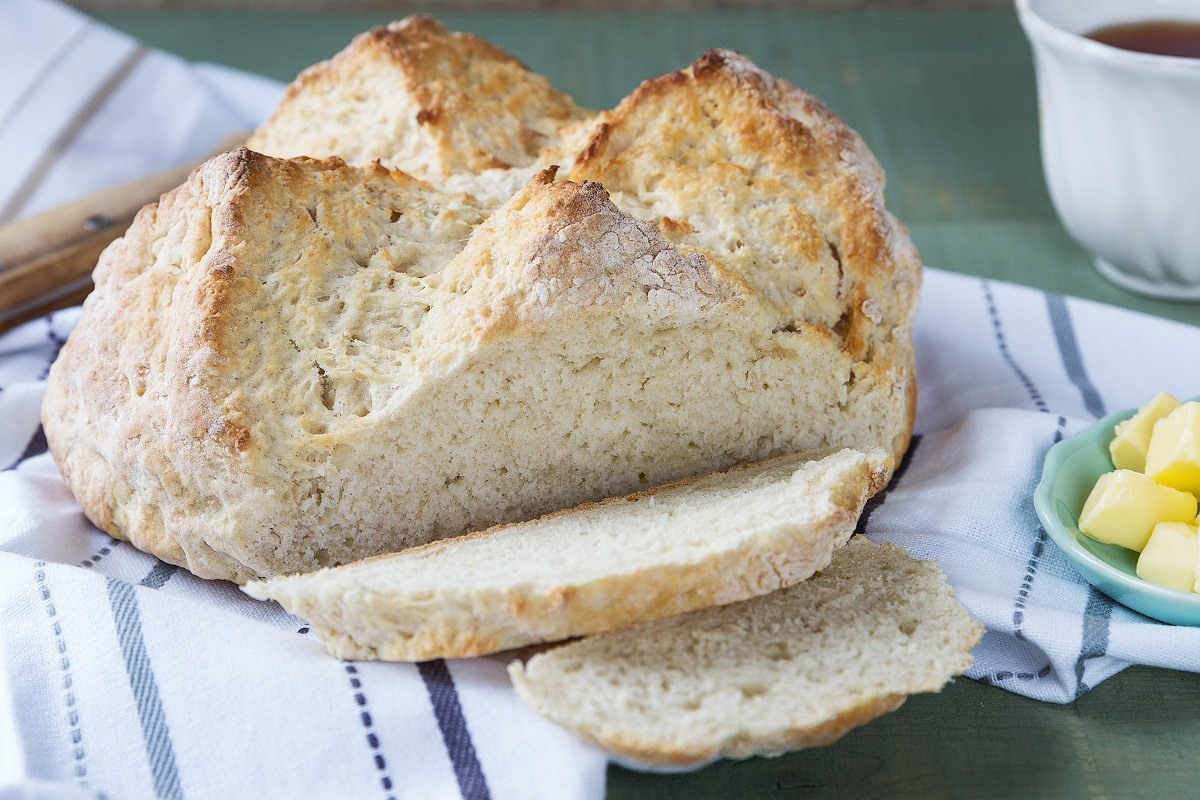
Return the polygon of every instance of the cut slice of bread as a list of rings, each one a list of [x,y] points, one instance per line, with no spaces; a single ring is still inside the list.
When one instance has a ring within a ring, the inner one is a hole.
[[[899,707],[909,694],[936,691],[971,664],[970,650],[982,636],[982,627],[960,606],[936,565],[913,559],[901,549],[859,537],[837,552],[830,566],[803,583],[763,597],[657,621],[567,644],[510,665],[509,672],[519,696],[534,709],[637,767],[693,767],[721,757],[769,756],[830,743],[854,728]]]
[[[605,501],[342,567],[247,584],[245,591],[258,599],[276,599],[288,610],[308,620],[331,652],[338,657],[407,660],[469,656],[613,629],[638,622],[757,596],[801,581],[828,564],[834,550],[848,540],[865,500],[881,486],[887,475],[887,455],[881,450],[865,453],[847,449],[832,453],[786,456]]]

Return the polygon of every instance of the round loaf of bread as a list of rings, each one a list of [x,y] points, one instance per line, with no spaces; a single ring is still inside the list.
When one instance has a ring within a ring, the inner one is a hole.
[[[897,458],[908,445],[915,399],[911,330],[921,274],[918,257],[902,226],[883,207],[883,173],[861,140],[819,102],[729,51],[711,51],[687,69],[645,83],[613,110],[591,115],[490,45],[419,17],[365,34],[334,60],[305,71],[251,145],[204,164],[180,187],[147,208],[99,260],[95,290],[50,376],[42,419],[54,458],[88,516],[102,529],[203,577],[246,581],[347,562],[773,455],[828,447],[881,447]]]

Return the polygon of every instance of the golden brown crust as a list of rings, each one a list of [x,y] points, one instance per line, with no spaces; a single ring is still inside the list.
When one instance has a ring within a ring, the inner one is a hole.
[[[153,206],[100,258],[96,290],[51,376],[43,417],[52,452],[87,513],[101,528],[204,576],[239,580],[337,563],[792,449],[883,445],[898,459],[911,433],[915,392],[910,332],[920,278],[915,249],[882,205],[882,174],[861,141],[816,100],[726,51],[711,51],[686,70],[645,83],[615,109],[589,119],[567,98],[493,46],[421,17],[366,33],[332,61],[305,71],[252,142],[287,159],[242,150],[211,161]],[[487,378],[518,362],[552,381],[512,375],[530,398],[547,386],[563,388],[552,401],[519,410],[525,396],[491,396]],[[424,467],[384,477],[372,449],[380,437]],[[615,434],[646,441],[621,469],[587,470],[595,454],[623,452]],[[457,430],[426,419],[467,406],[478,425]],[[564,443],[551,456],[519,461],[539,437]],[[464,441],[489,441],[472,460],[445,456]],[[721,369],[719,385],[690,353],[690,340]],[[369,482],[390,487],[373,509]],[[565,389],[591,373],[588,393]],[[695,387],[710,383],[718,396],[700,397]],[[390,532],[380,518],[408,520]],[[641,364],[648,375],[625,385]]]
[[[570,178],[598,180],[612,193],[618,205],[643,218],[654,217],[662,233],[681,249],[702,254],[724,279],[744,281],[748,291],[770,301],[776,331],[826,331],[855,362],[854,381],[873,391],[890,391],[898,400],[891,448],[898,460],[906,450],[915,417],[916,385],[910,334],[920,283],[920,262],[904,227],[883,208],[883,172],[861,139],[814,97],[764,73],[736,52],[714,49],[686,69],[645,82],[612,111],[602,112],[586,126],[584,143],[571,163]],[[747,215],[746,209],[772,208],[771,215]],[[795,263],[813,264],[803,271],[792,271]]]
[[[612,111],[602,112],[589,124],[590,132],[569,173],[572,180],[595,179],[616,196],[627,191],[633,204],[643,203],[647,179],[654,180],[652,212],[669,205],[685,215],[681,219],[659,215],[659,226],[673,232],[672,241],[696,248],[712,261],[737,263],[753,284],[760,275],[782,285],[790,318],[780,319],[780,325],[823,325],[835,331],[846,352],[856,359],[871,359],[873,348],[888,344],[895,328],[911,325],[920,278],[920,263],[904,228],[883,208],[883,172],[861,139],[813,96],[763,72],[744,57],[729,50],[711,50],[686,69],[644,82]],[[786,297],[787,290],[802,297],[812,292],[812,275],[789,276],[765,263],[780,256],[790,248],[797,262],[824,260],[837,270],[831,309],[811,309]],[[743,240],[737,252],[723,252],[711,229],[726,227],[746,239],[755,233],[744,211],[769,202],[788,211],[770,221],[787,226],[781,237],[774,226],[763,244]],[[697,131],[713,130],[708,154],[696,146]],[[703,229],[687,216],[707,220]]]
[[[258,574],[215,537],[230,526],[226,515],[257,503],[279,504],[272,483],[283,458],[311,459],[311,455],[277,451],[284,436],[276,418],[288,408],[279,398],[274,376],[298,345],[280,326],[279,309],[270,307],[265,287],[281,230],[308,243],[305,256],[291,265],[302,277],[326,271],[329,246],[319,225],[307,230],[294,227],[297,216],[310,225],[323,196],[335,187],[346,190],[351,205],[356,193],[376,197],[385,207],[375,212],[386,218],[388,208],[419,202],[452,206],[459,202],[400,172],[379,167],[348,167],[339,159],[275,159],[241,148],[199,166],[184,184],[140,212],[128,232],[103,253],[94,275],[97,287],[85,304],[85,311],[51,371],[42,417],[51,451],[87,516],[105,531],[202,576],[245,580]],[[468,203],[442,212],[445,220],[458,212],[467,231],[483,214]],[[237,545],[253,549],[262,527],[244,530]],[[254,342],[252,335],[274,329],[277,341]],[[292,397],[291,413],[302,415],[309,404]],[[355,239],[354,229],[341,234]]]
[[[544,77],[531,73],[525,65],[477,36],[452,32],[428,15],[412,15],[401,21],[364,32],[332,60],[305,69],[288,88],[278,108],[247,143],[249,147],[279,156],[348,154],[355,164],[379,159],[431,180],[455,174],[532,165],[541,149],[556,140],[561,127],[585,113],[570,98],[554,89]],[[313,107],[324,103],[330,116],[340,116],[345,127],[326,128]],[[378,109],[383,103],[395,109],[394,117]]]

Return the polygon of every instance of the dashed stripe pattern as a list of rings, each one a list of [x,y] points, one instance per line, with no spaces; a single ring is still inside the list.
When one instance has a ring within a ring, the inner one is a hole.
[[[1084,611],[1080,654],[1075,664],[1076,690],[1076,698],[1087,691],[1089,687],[1084,681],[1085,663],[1090,659],[1106,655],[1109,639],[1109,631],[1110,619],[1114,605],[1113,601],[1093,586],[1089,586],[1087,600]]]
[[[1048,663],[1036,672],[1015,672],[1003,670],[979,676],[975,679],[994,685],[1014,679],[1027,682],[1033,680],[1044,679],[1052,673],[1053,669],[1052,664]]]
[[[35,570],[34,577],[48,617],[52,625],[62,681],[63,698],[68,726],[68,734],[71,744],[71,753],[74,763],[72,771],[78,783],[82,786],[87,786],[87,763],[79,711],[76,704],[71,664],[67,646],[58,614],[46,576],[44,561],[38,561],[34,563]]]
[[[109,537],[108,543],[104,546],[94,555],[79,562],[81,567],[92,568],[120,544],[119,540]]]
[[[1024,621],[1027,601],[1042,558],[1048,537],[1044,528],[1039,525],[1032,550],[1019,589],[1012,616],[1014,634],[1019,640],[1024,638],[1022,628]],[[1063,439],[1066,422],[1065,416],[1057,418],[1053,441],[1055,445]]]
[[[1063,365],[1068,377],[1080,392],[1085,408],[1095,417],[1102,417],[1107,412],[1100,394],[1088,375],[1065,297],[1047,292],[1045,296],[1048,312]],[[1090,659],[1106,655],[1109,642],[1109,630],[1115,602],[1089,585],[1082,623],[1080,652],[1075,665],[1076,698],[1089,688],[1084,681],[1086,662]]]
[[[992,291],[988,281],[980,281],[985,298],[992,325],[995,338],[1003,359],[1024,387],[1035,407],[1043,413],[1049,413],[1049,409],[1043,397],[1027,374],[1016,362],[1009,348]]]
[[[349,677],[350,687],[355,690],[354,699],[360,710],[360,719],[365,730],[367,743],[372,752],[374,765],[378,773],[382,790],[386,793],[386,800],[394,800],[393,789],[393,782],[388,771],[386,759],[381,752],[379,736],[374,729],[374,722],[368,709],[366,697],[362,689],[362,681],[355,664],[345,663],[344,668]],[[302,628],[300,633],[307,633],[308,628]]]

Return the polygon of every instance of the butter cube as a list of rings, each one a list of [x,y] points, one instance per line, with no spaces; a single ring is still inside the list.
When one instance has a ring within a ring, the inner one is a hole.
[[[1197,527],[1177,522],[1164,522],[1156,526],[1138,560],[1136,570],[1138,577],[1155,584],[1183,591],[1194,591],[1196,570],[1200,559],[1200,543],[1197,536]]]
[[[1196,565],[1194,569],[1194,577],[1193,592],[1200,592],[1200,550],[1198,550],[1198,555]],[[1200,534],[1198,534],[1198,545],[1200,545]],[[1198,519],[1198,525],[1200,525],[1200,519]]]
[[[1162,522],[1181,522],[1192,523],[1197,514],[1197,501],[1194,495],[1158,484],[1145,475],[1128,470],[1118,470],[1101,476],[1086,501],[1079,520],[1079,527],[1086,534],[1100,541],[1119,545],[1139,552],[1143,550],[1155,526]]]
[[[1115,429],[1115,437],[1109,445],[1110,452],[1114,466],[1118,469],[1126,469],[1142,472],[1146,470],[1146,457],[1155,423],[1170,413],[1180,405],[1179,401],[1167,392],[1159,392],[1151,401],[1141,408],[1129,419],[1118,424]]]
[[[1191,401],[1180,406],[1155,424],[1146,458],[1146,474],[1160,484],[1200,495],[1200,402]]]

